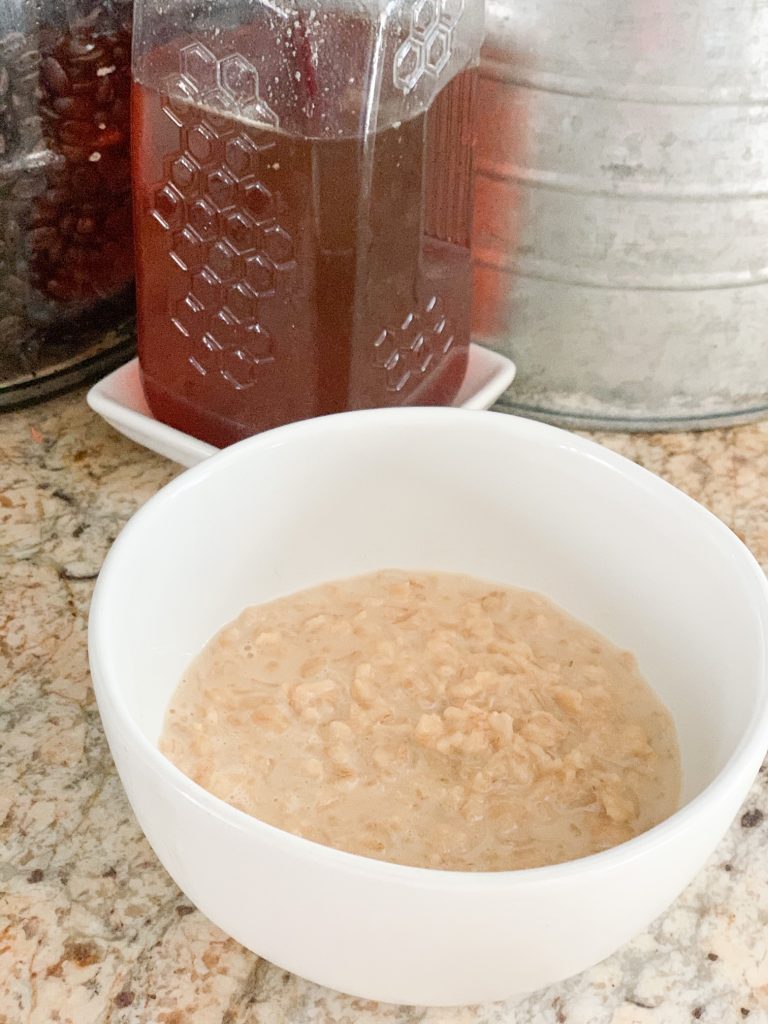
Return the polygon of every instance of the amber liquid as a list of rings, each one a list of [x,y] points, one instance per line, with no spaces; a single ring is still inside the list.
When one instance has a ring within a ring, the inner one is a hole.
[[[463,71],[440,92],[426,113],[373,134],[365,146],[360,138],[299,138],[168,97],[135,83],[133,112],[139,351],[146,397],[157,418],[218,446],[287,422],[343,410],[407,404],[450,404],[465,374],[470,326],[471,135],[475,72]],[[178,57],[168,48],[168,67],[178,70]]]

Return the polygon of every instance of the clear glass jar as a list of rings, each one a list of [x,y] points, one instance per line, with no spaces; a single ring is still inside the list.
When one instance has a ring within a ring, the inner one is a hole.
[[[158,418],[219,446],[280,423],[351,408],[451,402],[466,369],[470,327],[473,100],[483,25],[482,0],[396,0],[386,6],[331,0],[236,2],[138,0],[134,54],[133,122],[139,352],[146,398]]]
[[[13,0],[0,8],[0,406],[9,406],[56,391],[125,356],[131,345],[130,319],[133,303],[133,268],[130,198],[129,121],[131,26],[131,0],[45,0],[35,5]]]

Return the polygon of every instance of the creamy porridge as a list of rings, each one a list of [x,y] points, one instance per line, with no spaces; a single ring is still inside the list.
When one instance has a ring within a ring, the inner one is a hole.
[[[213,638],[188,669],[169,707],[159,747],[180,769],[212,793],[260,819],[323,844],[397,863],[461,870],[499,870],[555,863],[605,849],[648,829],[677,809],[680,784],[679,756],[673,720],[637,671],[635,660],[537,594],[453,574],[385,571],[317,587],[246,611]]]

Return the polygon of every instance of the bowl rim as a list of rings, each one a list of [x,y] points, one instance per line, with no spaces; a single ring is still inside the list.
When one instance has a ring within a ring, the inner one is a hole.
[[[155,773],[167,779],[175,792],[224,824],[261,840],[345,871],[425,887],[494,889],[536,884],[556,884],[596,872],[614,871],[672,841],[681,831],[688,830],[713,802],[726,797],[743,772],[754,773],[768,746],[768,579],[750,550],[730,528],[703,505],[666,480],[598,442],[553,425],[505,413],[437,407],[402,407],[347,412],[296,422],[246,438],[185,471],[150,497],[129,519],[107,553],[93,593],[88,620],[88,650],[96,702],[102,716],[105,705],[133,752]],[[135,722],[118,686],[120,667],[111,661],[105,639],[110,623],[105,610],[123,554],[155,511],[204,479],[253,453],[295,443],[327,431],[354,433],[357,422],[387,430],[390,423],[458,421],[459,417],[473,417],[473,424],[486,423],[484,429],[508,431],[517,440],[532,441],[570,450],[579,457],[588,457],[660,497],[692,512],[728,547],[751,581],[756,593],[761,631],[761,671],[755,696],[755,708],[747,728],[721,770],[703,790],[661,822],[624,843],[581,858],[537,867],[499,871],[464,871],[413,866],[390,862],[330,847],[269,824],[227,803],[191,780],[150,742]]]

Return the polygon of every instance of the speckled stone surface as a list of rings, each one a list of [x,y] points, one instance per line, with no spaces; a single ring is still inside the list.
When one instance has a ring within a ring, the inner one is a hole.
[[[316,987],[269,965],[226,937],[187,902],[160,866],[137,826],[113,769],[90,687],[86,653],[86,615],[93,582],[109,544],[133,511],[179,471],[176,467],[126,441],[89,412],[81,393],[0,417],[0,827],[0,1024],[377,1024],[475,1024],[658,1024],[768,1022],[768,773],[760,775],[730,831],[705,870],[661,919],[608,960],[578,977],[547,990],[499,1004],[451,1010],[423,1010],[366,1003]],[[672,481],[708,506],[741,536],[768,568],[768,422],[712,433],[638,436],[600,435],[598,439]]]

